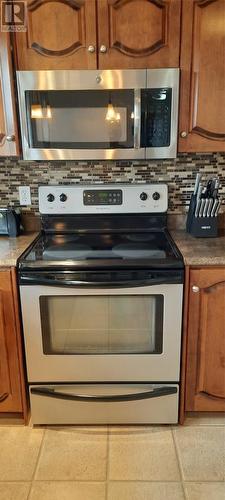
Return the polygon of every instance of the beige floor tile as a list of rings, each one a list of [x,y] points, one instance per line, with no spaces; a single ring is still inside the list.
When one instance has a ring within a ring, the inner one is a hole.
[[[185,481],[220,481],[224,480],[225,470],[225,427],[205,427],[181,427],[173,431],[175,438],[182,467],[183,475]]]
[[[101,430],[84,428],[74,429],[67,428],[63,429],[57,429],[47,430],[45,436],[43,446],[38,465],[35,479],[48,480],[93,480],[100,481],[105,480],[106,472],[107,433]]]
[[[158,482],[154,483],[138,482],[109,482],[108,496],[108,500],[184,500],[183,490],[180,483],[164,483]]]
[[[205,413],[201,412],[196,414],[190,413],[187,416],[184,423],[185,426],[202,426],[206,425],[211,426],[225,426],[225,414],[222,412],[213,414],[211,413]]]
[[[35,468],[44,430],[31,429],[27,427],[0,427],[0,481],[27,481],[31,480]]]
[[[225,482],[221,483],[216,483],[185,483],[185,491],[187,499],[188,500],[224,500],[225,498]]]
[[[68,482],[63,481],[53,482],[39,482],[35,481],[32,486],[31,494],[29,500],[105,500],[105,483],[82,483],[70,481]]]
[[[172,435],[171,430],[167,428],[155,427],[147,427],[142,430],[140,428],[128,430],[116,432],[110,432],[109,451],[109,478],[112,480],[144,480],[179,481],[180,477]]]
[[[4,482],[0,483],[0,499],[3,500],[27,500],[29,492],[30,487],[30,483],[22,483],[13,482],[15,483]]]

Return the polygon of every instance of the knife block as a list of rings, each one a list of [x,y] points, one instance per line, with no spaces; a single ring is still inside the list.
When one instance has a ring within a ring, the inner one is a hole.
[[[192,195],[188,212],[186,226],[186,231],[195,237],[203,238],[218,237],[218,217],[195,217],[196,198],[196,195]]]

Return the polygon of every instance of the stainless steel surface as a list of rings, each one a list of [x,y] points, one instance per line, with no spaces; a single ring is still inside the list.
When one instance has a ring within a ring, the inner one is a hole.
[[[140,150],[141,135],[141,90],[139,89],[135,89],[134,92],[134,148],[138,150]]]
[[[101,214],[108,213],[112,214],[119,213],[163,213],[167,211],[168,205],[168,188],[166,184],[155,184],[131,184],[130,185],[116,184],[116,189],[121,189],[123,196],[123,200],[122,205],[84,205],[83,200],[83,194],[86,189],[96,190],[103,189],[106,191],[115,189],[115,184],[97,185],[57,186],[39,186],[39,209],[42,214]],[[62,192],[67,195],[67,200],[63,203],[59,200]],[[140,197],[143,191],[147,196],[146,200],[142,201]],[[54,195],[54,201],[50,202],[48,200],[49,193]],[[159,193],[159,199],[154,200],[153,196],[155,192]]]
[[[100,52],[102,53],[106,53],[107,51],[107,47],[105,45],[101,45],[100,48]]]
[[[196,195],[198,191],[199,184],[202,176],[202,174],[198,173],[197,172],[196,179],[194,189],[194,195]]]
[[[68,400],[58,398],[56,399],[49,397],[33,394],[32,390],[38,387],[68,394],[69,395],[79,392],[85,392],[91,398],[93,394],[119,396],[124,393],[128,393],[135,396],[137,392],[149,391],[167,387],[166,384],[128,384],[123,383],[119,384],[91,384],[57,385],[30,386],[30,394],[32,418],[32,423],[37,425],[48,424],[121,424],[147,424],[156,423],[161,424],[166,423],[170,424],[178,422],[179,386],[175,384],[167,384],[171,387],[177,388],[177,393],[161,397],[139,400],[112,402],[95,402],[91,400],[87,402]]]
[[[217,207],[219,202],[218,199],[215,199],[211,210],[211,215],[213,218],[216,212]]]
[[[215,211],[215,215],[213,216],[217,217],[220,207],[221,203],[221,200],[219,200]]]
[[[206,197],[203,211],[203,217],[206,217],[209,203],[209,199],[207,198]]]
[[[26,356],[29,382],[48,382],[49,380],[57,382],[92,381],[103,381],[113,382],[129,381],[134,379],[138,382],[152,380],[160,382],[179,380],[180,360],[180,343],[182,312],[182,301],[183,285],[178,284],[142,286],[136,288],[114,288],[110,290],[102,288],[92,289],[75,287],[68,289],[58,287],[42,286],[20,286],[24,333],[25,337]],[[40,305],[39,300],[41,296],[53,296],[106,296],[141,295],[145,296],[160,295],[164,297],[164,312],[163,353],[158,355],[152,354],[143,354],[69,355],[47,356],[43,353],[42,338],[42,331],[40,315]]]
[[[80,71],[72,70],[48,71],[17,71],[17,78],[19,98],[20,117],[23,151],[23,156],[25,160],[77,160],[81,159],[86,160],[140,159],[149,158],[176,158],[177,143],[178,102],[179,92],[179,69],[168,68],[170,69],[144,70],[104,70],[100,71],[90,70],[84,70]],[[126,149],[56,149],[34,148],[30,147],[28,137],[28,130],[26,116],[25,90],[92,90],[94,89],[134,89],[136,97],[135,100],[134,147]],[[140,104],[138,98],[138,90],[146,88],[155,88],[158,86],[163,87],[167,86],[172,88],[171,136],[170,146],[166,147],[150,148],[140,148]]]
[[[167,147],[162,147],[146,148],[146,158],[175,158],[177,154],[177,145],[178,123],[178,116],[179,94],[179,88],[180,70],[177,68],[169,68],[165,69],[157,69],[147,70],[147,88],[154,88],[167,87],[172,88],[172,98],[171,121],[171,130],[170,145]]]
[[[205,199],[201,199],[200,207],[199,212],[199,217],[202,217],[203,215],[204,208],[205,204]]]
[[[200,289],[199,288],[199,287],[194,285],[192,286],[192,290],[194,293],[198,293]]]
[[[95,46],[93,45],[89,45],[88,48],[88,52],[93,53],[95,52]]]
[[[2,97],[4,109],[4,118],[5,126],[6,130],[3,132],[5,136],[15,137],[15,119],[14,112],[13,97],[12,93],[14,90],[13,85],[11,81],[9,56],[8,49],[8,43],[6,39],[8,33],[1,32],[0,41],[0,71],[1,87]],[[6,155],[11,156],[16,155],[16,146],[15,139],[11,141],[7,140],[4,136],[0,149],[0,156]]]
[[[198,199],[196,205],[195,213],[195,217],[199,217],[199,211],[201,203],[201,201],[202,200]]]
[[[189,134],[185,131],[182,131],[180,134],[180,135],[182,138],[186,138],[188,135]]]
[[[210,198],[209,201],[207,213],[207,217],[210,217],[211,215],[211,211],[213,204],[213,198]]]

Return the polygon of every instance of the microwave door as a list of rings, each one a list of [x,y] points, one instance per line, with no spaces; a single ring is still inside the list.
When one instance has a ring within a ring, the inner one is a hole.
[[[25,136],[25,151],[26,159],[121,159],[144,158],[145,152],[140,146],[141,121],[140,116],[140,89],[105,89],[97,90],[31,90],[25,91],[26,126],[28,135],[27,142]]]

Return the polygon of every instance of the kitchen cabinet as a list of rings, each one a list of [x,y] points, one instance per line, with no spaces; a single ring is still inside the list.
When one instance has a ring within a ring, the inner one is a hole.
[[[21,70],[60,69],[103,69],[179,67],[180,18],[181,0],[57,0],[53,1],[45,0],[27,0],[27,32],[15,33],[17,60],[17,67]]]
[[[0,269],[0,414],[11,413],[19,413],[24,415],[26,412],[26,405],[25,386],[22,359],[22,353],[19,314],[15,270],[7,269]]]
[[[53,1],[45,0],[27,0],[27,32],[21,32],[15,33],[17,60],[17,67],[21,70],[49,70],[76,69],[95,69],[97,64],[96,47],[96,5],[95,0],[57,0]]]
[[[186,0],[183,2],[182,17],[181,54],[181,76],[180,99],[179,152],[202,152],[225,151],[225,58],[225,0]]]
[[[19,148],[16,117],[15,106],[15,101],[12,71],[11,54],[9,33],[1,32],[0,30],[0,156],[15,156],[19,154]]]
[[[225,268],[211,268],[190,269],[190,274],[188,303],[187,326],[186,378],[185,411],[225,411]]]
[[[180,9],[181,5],[180,0],[97,0],[98,14],[99,65],[99,69],[134,68],[152,68],[179,67],[180,16]]]

